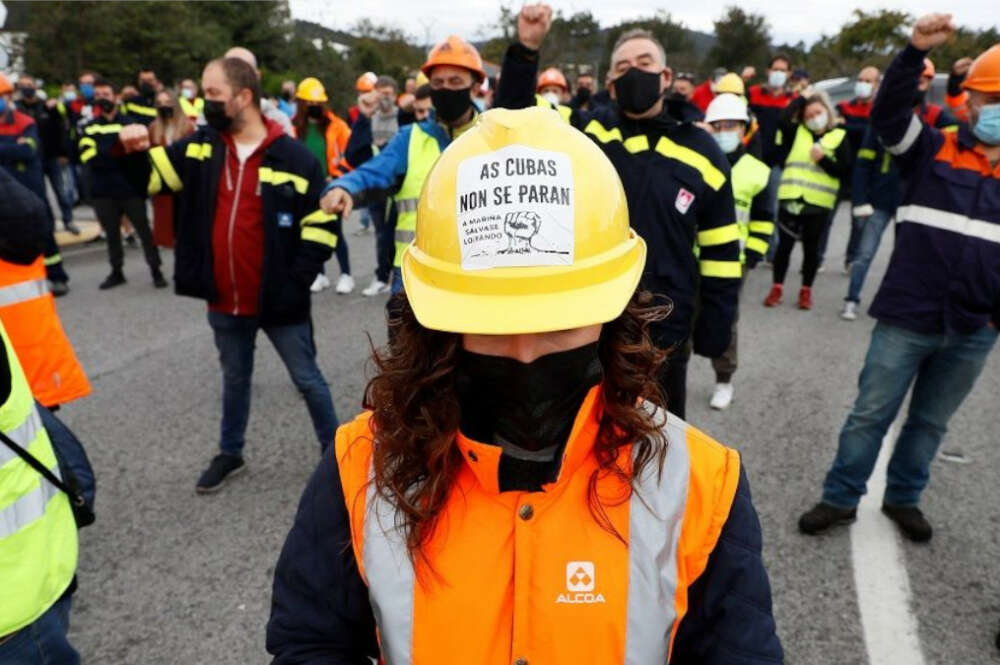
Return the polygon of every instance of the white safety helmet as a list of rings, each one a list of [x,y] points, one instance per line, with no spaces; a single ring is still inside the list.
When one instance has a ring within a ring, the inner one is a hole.
[[[747,103],[743,97],[728,93],[724,93],[716,96],[709,105],[706,111],[705,118],[705,122],[710,123],[723,120],[736,120],[749,123],[749,116],[747,108]]]

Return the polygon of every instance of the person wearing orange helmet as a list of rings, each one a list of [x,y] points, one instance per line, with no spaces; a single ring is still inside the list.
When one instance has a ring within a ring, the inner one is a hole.
[[[358,77],[355,83],[355,90],[358,95],[358,103],[352,106],[348,110],[348,114],[349,124],[353,126],[360,114],[361,98],[366,93],[372,92],[375,88],[375,83],[378,77],[375,73],[370,71],[364,73]]]
[[[871,114],[871,125],[887,152],[895,158],[904,184],[891,260],[869,313],[877,320],[860,378],[858,398],[840,433],[838,453],[825,479],[821,502],[800,517],[799,529],[813,535],[837,525],[852,522],[888,430],[913,385],[908,411],[889,462],[882,510],[911,541],[926,542],[932,538],[933,528],[918,506],[930,476],[930,468],[953,415],[972,389],[996,341],[1000,324],[1000,199],[1000,43],[981,54],[972,65],[963,84],[969,95],[969,123],[953,131],[942,131],[916,117],[910,104],[926,77],[925,58],[929,50],[948,41],[956,31],[951,14],[931,14],[916,20],[909,43],[888,66]]]
[[[486,77],[481,57],[474,46],[460,37],[453,35],[436,45],[420,69],[429,79],[432,101],[436,114],[436,118],[403,126],[377,155],[348,174],[331,182],[325,189],[321,202],[322,209],[328,214],[340,213],[345,218],[356,205],[363,205],[391,191],[398,214],[395,232],[395,267],[392,288],[393,294],[403,289],[399,269],[403,252],[415,235],[416,223],[416,203],[423,183],[438,157],[451,142],[471,127],[477,113],[472,97],[473,85],[481,83]]]
[[[557,106],[564,103],[568,95],[568,86],[565,78],[561,71],[554,67],[550,67],[542,72],[539,76],[536,88],[536,92],[553,105]]]

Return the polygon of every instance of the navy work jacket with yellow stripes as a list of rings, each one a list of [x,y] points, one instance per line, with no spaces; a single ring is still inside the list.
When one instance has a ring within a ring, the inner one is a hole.
[[[571,123],[591,137],[613,163],[622,182],[628,203],[630,224],[648,244],[647,260],[642,287],[673,300],[673,314],[653,329],[654,341],[663,348],[692,339],[695,352],[710,357],[719,357],[729,345],[732,323],[736,313],[741,273],[739,232],[727,159],[708,133],[688,122],[678,121],[666,111],[656,118],[636,122],[619,115],[615,107],[600,107],[595,113],[573,109]],[[522,108],[535,105],[535,82],[538,62],[537,53],[516,42],[508,48],[494,105],[509,108]],[[696,322],[694,304],[697,298],[702,303]]]
[[[308,320],[310,312],[310,285],[331,255],[336,244],[337,216],[324,214],[319,209],[319,198],[326,179],[325,169],[303,144],[284,134],[265,147],[258,175],[258,185],[265,235],[259,313],[262,325],[284,325]],[[153,167],[149,185],[150,195],[159,191],[176,192],[175,288],[178,294],[199,298],[212,302],[218,299],[213,264],[213,236],[218,188],[226,185],[222,174],[227,147],[216,130],[203,125],[190,136],[167,147],[153,147],[148,157]]]
[[[146,157],[140,154],[122,155],[118,136],[124,126],[138,122],[137,117],[118,111],[112,116],[98,115],[81,126],[77,145],[80,163],[89,170],[90,178],[90,193],[93,198],[125,199],[145,196],[150,171]]]
[[[920,334],[970,334],[991,323],[1000,325],[1000,164],[991,164],[966,125],[961,125],[957,132],[934,129],[912,112],[912,106],[899,101],[914,99],[926,53],[908,45],[887,68],[871,116],[872,126],[889,153],[895,157],[904,185],[901,204],[897,211],[896,242],[887,272],[869,312],[879,320]]]

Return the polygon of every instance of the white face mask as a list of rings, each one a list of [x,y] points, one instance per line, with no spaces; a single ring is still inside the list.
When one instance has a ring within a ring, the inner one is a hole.
[[[784,87],[787,81],[787,72],[780,70],[773,70],[769,72],[768,81],[769,86],[773,88],[780,88]]]
[[[560,98],[558,94],[550,91],[543,94],[542,96],[545,100],[554,105],[558,106],[561,102]]]
[[[740,131],[718,131],[713,133],[713,137],[716,141],[720,148],[724,153],[728,154],[734,151],[739,147],[741,140]]]
[[[190,88],[186,87],[181,89],[181,94],[185,99],[192,100],[195,96],[195,91]]]
[[[872,96],[873,86],[871,83],[863,81],[857,81],[855,85],[855,96],[862,99],[867,99]]]
[[[810,118],[805,121],[807,128],[814,132],[819,132],[824,130],[827,128],[829,119],[827,112],[824,111]]]

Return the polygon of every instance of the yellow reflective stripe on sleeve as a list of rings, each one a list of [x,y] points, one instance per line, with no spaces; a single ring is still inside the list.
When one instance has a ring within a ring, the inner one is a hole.
[[[301,176],[287,172],[274,170],[269,167],[260,167],[259,172],[259,182],[266,183],[277,186],[287,183],[292,183],[297,193],[304,195],[308,190],[308,180]]]
[[[37,141],[33,138],[29,136],[24,136],[20,138],[22,142],[30,145],[32,149],[37,152],[38,148]]]
[[[133,103],[125,103],[125,110],[130,113],[152,117],[156,117],[157,113],[155,108]]]
[[[43,264],[46,266],[51,266],[60,263],[62,259],[60,253],[55,254],[50,256],[45,256],[43,259]]]
[[[692,149],[678,144],[666,137],[661,137],[656,146],[656,151],[668,158],[675,159],[690,166],[698,171],[706,183],[714,190],[718,191],[726,183],[726,177],[719,169],[714,166],[708,158]]]
[[[334,249],[337,244],[337,238],[334,233],[321,229],[310,226],[305,226],[301,232],[301,240],[310,241],[329,246]]]
[[[738,279],[742,277],[742,270],[740,261],[724,261],[700,260],[700,274],[705,277],[733,278]]]
[[[607,143],[613,140],[622,141],[622,135],[619,128],[615,128],[608,130],[596,120],[592,120],[586,127],[584,131],[593,136],[603,143]]]
[[[636,153],[646,151],[650,149],[648,138],[644,135],[637,135],[629,138],[624,141],[624,147],[631,153]]]
[[[180,191],[184,188],[182,182],[169,159],[163,146],[156,146],[149,149],[149,154],[154,167],[160,174],[163,183],[170,189],[174,191]]]
[[[735,241],[739,241],[740,237],[739,227],[736,223],[703,231],[699,231],[697,235],[698,245],[705,247],[719,245]]]
[[[92,138],[84,137],[79,142],[80,155],[79,156],[81,163],[86,163],[97,155],[96,141]]]
[[[95,124],[89,125],[84,129],[84,133],[88,135],[117,133],[121,131],[124,125],[117,124]]]
[[[747,250],[751,250],[763,255],[768,251],[769,247],[768,243],[764,240],[754,237],[747,238],[746,247]]]
[[[876,151],[872,149],[863,148],[858,151],[858,158],[861,159],[874,160],[876,156]]]
[[[196,159],[202,161],[211,158],[212,152],[212,145],[209,143],[188,143],[185,154],[186,157]]]
[[[156,168],[150,169],[150,177],[147,186],[147,193],[149,196],[153,196],[159,193],[162,189],[162,180]]]
[[[327,223],[338,219],[338,214],[327,214],[321,210],[317,210],[302,218],[301,223],[303,226],[308,225]]]
[[[769,221],[749,221],[749,231],[752,233],[758,233],[769,236],[773,234],[774,230],[774,223]]]

